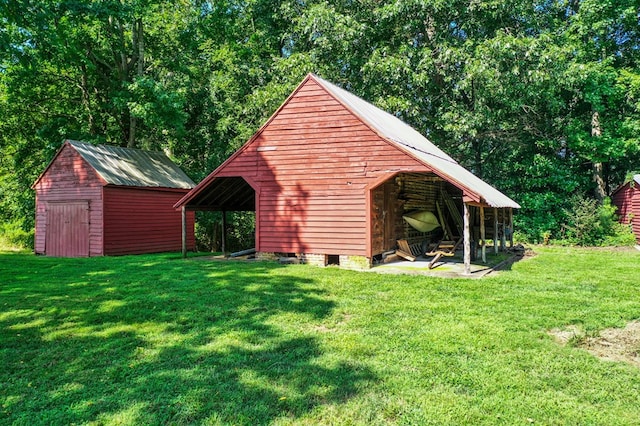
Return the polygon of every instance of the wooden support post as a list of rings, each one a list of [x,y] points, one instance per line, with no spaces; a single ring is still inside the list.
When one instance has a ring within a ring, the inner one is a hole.
[[[514,225],[513,218],[513,208],[509,208],[509,216],[510,240],[509,247],[512,248],[513,246]]]
[[[485,222],[484,207],[480,205],[479,209],[480,215],[480,230],[481,246],[482,262],[486,264],[486,241],[485,226]]]
[[[506,215],[505,208],[501,209],[502,215],[502,231],[501,235],[500,248],[502,252],[506,251],[506,220],[505,213]]]
[[[498,254],[498,209],[494,207],[493,210],[493,252],[494,254]]]
[[[181,218],[182,232],[181,236],[182,240],[182,257],[185,258],[187,257],[187,223],[186,206],[183,205],[181,209]]]
[[[226,257],[226,250],[227,230],[226,211],[222,210],[222,239],[221,243],[222,247],[222,252]]]
[[[467,203],[463,203],[463,245],[464,254],[463,252],[464,260],[464,274],[469,275],[471,272],[470,264],[471,262],[471,253],[470,230],[470,218],[469,207]]]

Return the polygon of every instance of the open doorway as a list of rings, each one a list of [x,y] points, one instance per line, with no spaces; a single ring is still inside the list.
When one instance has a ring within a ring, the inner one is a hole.
[[[442,239],[458,239],[462,237],[463,230],[462,215],[462,191],[433,173],[400,173],[390,178],[371,190],[371,240],[372,253],[374,257],[397,248],[397,240],[403,240],[412,246],[420,245],[420,251],[426,252],[429,246]],[[411,220],[411,215],[420,218],[429,217],[434,226],[415,226],[415,222]]]

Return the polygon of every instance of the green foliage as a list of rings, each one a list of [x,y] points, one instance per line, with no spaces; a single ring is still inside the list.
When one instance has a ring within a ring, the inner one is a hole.
[[[18,221],[16,222],[7,222],[0,224],[0,251],[4,248],[31,249],[33,248],[34,230],[25,231],[26,228],[22,222]]]
[[[0,424],[162,424],[305,425],[474,424],[584,424],[637,425],[639,376],[637,366],[599,359],[579,347],[558,345],[545,331],[573,325],[593,336],[607,327],[620,327],[637,318],[640,307],[637,284],[638,252],[555,247],[539,249],[536,257],[514,264],[511,270],[479,280],[365,273],[297,265],[283,266],[273,262],[215,262],[182,258],[176,254],[71,259],[0,253]]]
[[[566,241],[570,243],[585,246],[624,245],[632,245],[636,241],[629,227],[618,223],[618,218],[616,214],[616,207],[612,205],[609,199],[605,199],[603,204],[598,204],[595,200],[587,198],[583,196],[575,196],[570,200],[571,208],[563,210],[567,221],[565,225],[566,231]]]
[[[232,252],[239,251],[255,247],[255,212],[227,212],[226,252]],[[204,251],[217,252],[222,251],[222,212],[197,212],[197,218],[195,232],[198,251]]]

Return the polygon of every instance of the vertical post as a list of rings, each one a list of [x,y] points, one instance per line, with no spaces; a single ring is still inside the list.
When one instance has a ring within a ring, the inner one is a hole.
[[[464,256],[464,274],[468,275],[472,272],[470,270],[471,256],[470,230],[470,218],[469,207],[467,203],[463,203],[463,225],[464,223],[463,232]]]
[[[184,204],[181,208],[181,212],[182,234],[182,257],[185,258],[187,257],[187,222],[186,207]]]
[[[505,217],[506,213],[504,208],[501,209],[502,215],[502,226],[501,241],[500,248],[502,252],[506,251],[506,219]]]
[[[482,262],[486,264],[486,243],[485,238],[486,240],[485,229],[485,222],[484,207],[480,205],[479,209],[480,215],[480,232],[481,244]]]
[[[498,241],[499,237],[498,232],[498,209],[494,207],[493,209],[494,225],[494,234],[493,238],[494,246],[494,254],[498,254]]]
[[[510,240],[509,247],[512,248],[513,246],[514,225],[513,218],[513,208],[509,208],[509,220],[510,236]]]
[[[222,250],[223,256],[226,255],[226,250],[227,230],[226,211],[223,210],[222,213],[222,242],[221,240],[222,246]]]

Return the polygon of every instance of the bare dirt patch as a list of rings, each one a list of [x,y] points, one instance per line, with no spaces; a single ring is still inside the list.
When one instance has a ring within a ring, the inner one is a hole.
[[[610,361],[625,362],[640,367],[640,320],[629,322],[625,328],[610,328],[601,331],[599,336],[592,337],[586,336],[577,326],[569,326],[562,329],[553,329],[548,332],[553,336],[557,342],[564,345],[570,342],[575,342],[576,346],[584,349],[601,359]]]

